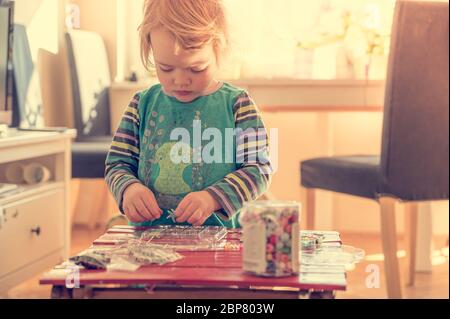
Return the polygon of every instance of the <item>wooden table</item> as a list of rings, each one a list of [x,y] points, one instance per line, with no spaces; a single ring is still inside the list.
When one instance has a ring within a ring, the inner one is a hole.
[[[41,278],[40,283],[44,285],[53,285],[51,298],[136,298],[169,299],[175,298],[206,299],[251,299],[255,298],[262,299],[334,298],[336,291],[346,290],[345,273],[341,275],[344,281],[336,282],[310,282],[303,273],[294,276],[279,278],[260,277],[247,274],[242,271],[242,250],[230,250],[228,251],[196,251],[180,252],[185,257],[175,262],[161,266],[155,265],[142,266],[134,272],[106,271],[102,270],[81,270],[77,274],[59,269],[55,269],[46,274]],[[79,281],[79,288],[66,284],[66,278],[71,284],[76,276]],[[93,246],[106,244],[97,239]],[[231,231],[229,236],[236,236]]]

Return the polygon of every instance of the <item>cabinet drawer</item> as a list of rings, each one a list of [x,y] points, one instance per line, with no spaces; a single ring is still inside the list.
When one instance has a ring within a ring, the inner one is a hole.
[[[63,221],[64,215],[64,190],[53,190],[55,191],[45,193],[6,205],[0,208],[3,209],[3,219],[0,230],[0,278],[62,247],[63,243],[64,225]]]

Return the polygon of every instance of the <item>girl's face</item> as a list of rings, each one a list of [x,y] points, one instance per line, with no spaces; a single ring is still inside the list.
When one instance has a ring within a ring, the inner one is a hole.
[[[192,101],[201,96],[209,94],[215,91],[218,86],[218,82],[214,78],[217,71],[217,64],[215,55],[212,44],[206,46],[200,49],[192,50],[185,50],[181,48],[177,51],[176,41],[174,36],[164,28],[160,27],[151,32],[152,49],[158,78],[162,86],[163,90],[167,95],[172,96],[181,102],[187,103]]]

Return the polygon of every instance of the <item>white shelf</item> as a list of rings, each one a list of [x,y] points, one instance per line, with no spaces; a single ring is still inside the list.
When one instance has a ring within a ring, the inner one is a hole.
[[[62,133],[54,132],[27,132],[10,129],[7,136],[0,138],[0,181],[8,183],[5,172],[10,163],[18,163],[22,164],[37,163],[44,165],[49,169],[51,178],[48,182],[30,185],[24,183],[18,184],[18,189],[0,195],[0,250],[8,258],[0,263],[0,294],[12,287],[49,268],[68,257],[70,248],[70,209],[69,186],[71,174],[71,139],[75,136],[76,130],[68,130]],[[39,229],[34,233],[29,230]]]
[[[45,132],[35,131],[37,132],[19,131],[13,127],[8,130],[7,136],[0,137],[0,148],[4,148],[14,146],[16,146],[33,143],[38,143],[43,141],[48,142],[57,141],[63,136],[67,136],[71,138],[76,138],[76,130],[72,129],[68,129],[67,131],[62,133],[56,132]]]
[[[0,194],[0,207],[7,204],[37,195],[50,191],[64,188],[64,182],[59,182],[51,181],[46,183],[31,185],[18,185],[18,188],[16,190],[2,194]]]

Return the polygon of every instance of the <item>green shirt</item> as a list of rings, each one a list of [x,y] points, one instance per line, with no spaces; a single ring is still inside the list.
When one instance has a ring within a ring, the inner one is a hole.
[[[159,84],[136,94],[126,109],[118,129],[114,137],[106,162],[105,178],[122,211],[122,199],[124,190],[131,184],[139,182],[148,187],[155,195],[159,206],[163,211],[162,217],[157,220],[138,224],[146,226],[175,224],[168,213],[170,209],[175,210],[179,203],[188,193],[204,190],[209,192],[221,205],[223,209],[213,213],[203,225],[222,225],[228,227],[239,227],[237,217],[244,202],[253,200],[260,196],[269,186],[272,171],[269,160],[267,132],[256,106],[248,94],[243,90],[224,83],[220,89],[210,95],[202,96],[189,103],[184,103],[165,94]],[[245,130],[245,135],[232,135],[234,129]]]

